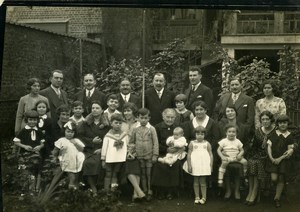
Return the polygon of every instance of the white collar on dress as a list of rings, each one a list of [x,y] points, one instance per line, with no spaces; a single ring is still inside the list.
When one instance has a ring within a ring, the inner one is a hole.
[[[209,118],[206,114],[205,117],[203,121],[201,126],[205,128],[207,126],[209,119]],[[192,121],[193,127],[195,128],[199,126],[198,122],[197,121],[195,116]]]
[[[148,122],[145,127],[149,129],[151,128],[151,124]],[[140,122],[138,122],[136,126],[136,128],[141,126]]]
[[[287,131],[283,133],[278,130],[276,130],[276,133],[279,137],[281,135],[286,138],[291,134],[289,131]]]

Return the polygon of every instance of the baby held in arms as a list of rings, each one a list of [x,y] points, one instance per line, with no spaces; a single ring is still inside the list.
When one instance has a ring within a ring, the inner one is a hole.
[[[172,166],[178,159],[181,160],[185,158],[187,153],[186,154],[185,147],[187,146],[187,142],[184,136],[183,135],[184,133],[182,128],[180,127],[176,127],[173,132],[173,136],[168,137],[167,141],[166,139],[166,144],[169,146],[167,150],[168,153],[167,153],[165,157],[162,157],[158,158],[158,161],[162,163],[167,164],[170,166]]]

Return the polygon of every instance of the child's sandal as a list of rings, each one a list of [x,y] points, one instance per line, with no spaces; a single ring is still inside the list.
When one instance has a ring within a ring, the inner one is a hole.
[[[203,205],[204,204],[206,203],[206,199],[204,198],[203,198],[199,200],[199,203]]]

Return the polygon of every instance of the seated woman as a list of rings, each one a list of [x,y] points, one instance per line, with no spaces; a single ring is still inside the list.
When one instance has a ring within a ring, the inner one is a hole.
[[[251,206],[255,204],[255,200],[257,200],[259,189],[263,189],[267,188],[270,180],[270,176],[268,174],[265,170],[265,164],[267,160],[267,141],[274,130],[275,130],[274,117],[272,113],[268,111],[263,111],[259,116],[260,123],[260,127],[255,130],[255,134],[254,136],[252,145],[248,153],[248,170],[249,186],[249,190],[248,194],[246,198],[245,204]]]
[[[153,167],[152,174],[152,185],[156,188],[157,194],[157,198],[162,199],[166,198],[170,200],[172,199],[175,191],[181,184],[182,180],[182,162],[178,159],[171,167],[167,164],[161,163],[155,163]],[[173,135],[173,130],[177,127],[174,123],[176,115],[175,110],[170,108],[166,108],[162,114],[163,118],[163,122],[160,123],[155,126],[157,133],[159,144],[159,156],[165,156],[167,152],[168,145],[166,143],[167,138]]]

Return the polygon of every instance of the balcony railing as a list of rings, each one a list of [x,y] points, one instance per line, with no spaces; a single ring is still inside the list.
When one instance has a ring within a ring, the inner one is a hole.
[[[237,21],[237,34],[268,34],[283,33],[287,34],[292,33],[300,33],[300,20],[285,20],[283,24],[283,32],[279,32],[278,29],[274,28],[274,20],[245,20],[241,21]]]
[[[274,20],[244,20],[242,21],[237,21],[237,33],[240,34],[269,34],[274,33]]]
[[[191,41],[190,42],[194,44],[199,43],[202,37],[202,27],[199,20],[167,20],[169,21],[163,20],[159,21],[155,21],[153,24],[152,29],[153,42],[157,44],[166,43],[172,41],[176,38],[187,38]]]

